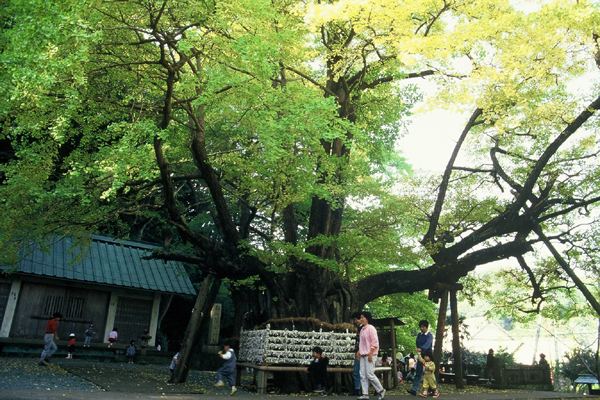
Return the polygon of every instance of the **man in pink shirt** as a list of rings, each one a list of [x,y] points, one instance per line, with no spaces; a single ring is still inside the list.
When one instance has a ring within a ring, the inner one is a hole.
[[[363,327],[360,332],[360,339],[357,357],[360,356],[360,372],[362,395],[357,400],[369,400],[369,381],[379,395],[378,399],[383,400],[385,396],[386,391],[382,386],[379,380],[375,374],[375,369],[376,355],[378,354],[379,346],[378,336],[375,327],[370,324],[372,320],[372,316],[370,312],[362,312],[360,322]]]

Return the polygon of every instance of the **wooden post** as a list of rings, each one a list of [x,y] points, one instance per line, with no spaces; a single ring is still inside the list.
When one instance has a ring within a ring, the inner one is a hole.
[[[434,362],[437,367],[435,372],[436,380],[439,381],[439,367],[441,363],[442,354],[443,346],[443,339],[447,314],[448,300],[448,290],[443,290],[440,300],[439,312],[438,316],[437,327],[435,336],[434,353]]]
[[[453,337],[452,342],[454,361],[455,384],[458,389],[463,389],[464,387],[462,365],[462,358],[460,341],[459,330],[459,321],[457,307],[457,301],[456,290],[450,290],[450,299]]]
[[[396,356],[397,348],[397,340],[396,335],[395,324],[393,319],[391,319],[390,322],[391,347],[392,351],[392,366],[391,364],[393,380],[392,387],[396,388],[398,384],[397,373],[397,360]]]
[[[206,305],[214,302],[219,288],[211,290],[211,286],[220,285],[221,280],[212,274],[208,274],[205,278],[197,297],[191,318],[186,331],[179,353],[178,362],[171,383],[184,383],[188,374],[193,351],[196,346],[200,336],[199,333],[202,326],[205,325],[209,317],[204,311]]]
[[[266,390],[267,384],[267,371],[266,371],[259,369],[257,373],[257,393],[260,394],[264,394]]]

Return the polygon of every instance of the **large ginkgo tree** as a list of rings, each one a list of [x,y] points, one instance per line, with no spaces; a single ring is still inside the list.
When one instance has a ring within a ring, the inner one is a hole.
[[[552,242],[570,233],[582,216],[591,224],[599,197],[597,170],[598,48],[599,11],[594,1],[513,2],[493,0],[441,1],[311,1],[271,0],[187,1],[13,0],[4,6],[1,23],[0,86],[1,101],[0,250],[5,263],[15,262],[31,241],[59,234],[84,238],[90,231],[161,242],[164,248],[153,257],[193,264],[206,278],[200,293],[207,299],[224,278],[231,282],[238,328],[276,318],[308,316],[331,322],[347,321],[352,312],[382,295],[430,290],[434,300],[446,286],[457,282],[480,265],[504,259],[516,260],[539,283],[524,257],[540,244],[560,252]],[[423,99],[429,108],[449,108],[469,114],[444,175],[428,179],[413,175],[397,153],[395,143],[405,131],[415,104]],[[418,82],[433,82],[438,91],[435,97],[422,99]],[[584,280],[579,287],[599,314],[600,308]],[[470,152],[472,163],[458,166],[455,159],[460,151]],[[569,280],[578,278],[563,258]],[[587,83],[571,90],[577,80]]]

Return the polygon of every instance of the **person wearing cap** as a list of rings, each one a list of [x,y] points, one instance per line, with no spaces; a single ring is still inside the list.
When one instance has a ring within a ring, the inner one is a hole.
[[[68,346],[68,353],[66,359],[72,359],[72,356],[75,349],[75,335],[76,334],[72,333],[70,335],[70,340]]]
[[[85,336],[84,339],[83,347],[90,347],[91,340],[93,336],[95,333],[93,329],[93,325],[90,325],[89,327],[84,333]]]
[[[46,363],[50,363],[50,359],[57,349],[57,347],[54,341],[59,339],[57,333],[58,325],[58,321],[62,318],[62,314],[58,312],[54,312],[53,316],[48,322],[45,330],[44,341],[44,349],[42,353],[38,364],[41,366],[46,366]]]

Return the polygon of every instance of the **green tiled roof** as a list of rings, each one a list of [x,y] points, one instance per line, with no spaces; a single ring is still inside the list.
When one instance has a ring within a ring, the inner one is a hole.
[[[158,247],[142,243],[117,240],[101,236],[93,235],[90,247],[84,250],[84,257],[74,262],[72,261],[83,249],[77,249],[72,253],[73,239],[65,238],[54,241],[50,246],[50,252],[46,253],[36,247],[21,260],[17,273],[28,274],[105,285],[139,289],[177,294],[195,295],[196,291],[183,267],[179,262],[142,259]]]

